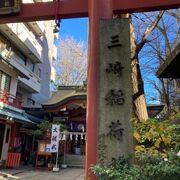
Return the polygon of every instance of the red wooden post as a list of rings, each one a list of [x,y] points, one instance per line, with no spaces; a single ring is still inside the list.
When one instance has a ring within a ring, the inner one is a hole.
[[[90,168],[93,164],[96,164],[97,156],[97,137],[98,115],[98,99],[99,93],[98,95],[99,85],[99,35],[100,19],[107,18],[112,18],[113,11],[112,0],[89,0],[88,3],[89,10],[88,8],[89,15],[88,13],[89,21],[89,39],[88,46],[89,44],[88,65],[88,75],[87,96],[87,129],[86,158],[86,179],[94,180],[97,178],[91,173]]]

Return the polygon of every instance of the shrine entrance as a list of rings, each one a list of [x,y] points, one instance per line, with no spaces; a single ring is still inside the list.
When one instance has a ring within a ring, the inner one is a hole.
[[[86,86],[62,86],[61,88],[60,86],[58,91],[54,93],[47,103],[43,105],[43,109],[47,112],[51,114],[51,119],[57,121],[57,120],[61,122],[66,128],[65,131],[60,132],[60,150],[59,148],[60,154],[63,154],[62,163],[67,166],[70,167],[76,167],[83,168],[85,165],[85,157],[86,151],[85,153],[86,135]]]
[[[129,47],[128,40],[129,37],[124,38],[119,30],[123,23],[127,24],[127,22],[112,20],[114,14],[130,13],[144,11],[153,11],[174,8],[178,8],[180,4],[179,0],[154,0],[142,2],[141,0],[131,0],[127,1],[123,0],[55,0],[51,2],[28,4],[22,4],[20,8],[20,12],[16,14],[10,14],[18,11],[17,3],[21,1],[17,0],[14,0],[15,10],[11,9],[8,15],[4,15],[0,16],[0,23],[33,21],[68,18],[87,17],[89,18],[89,50],[88,57],[89,61],[88,68],[87,103],[87,133],[86,156],[86,179],[95,180],[95,176],[91,172],[90,167],[103,157],[103,160],[111,154],[111,147],[114,147],[112,153],[114,155],[122,155],[128,149],[130,154],[132,151],[132,146],[128,147],[128,141],[120,151],[117,149],[123,140],[120,136],[126,137],[127,133],[132,131],[128,121],[132,113],[132,100],[130,100],[131,90],[129,92],[130,85],[128,84],[130,75]],[[117,117],[119,111],[123,113],[127,108],[131,109],[130,116],[126,117],[124,113],[120,120]],[[106,149],[107,143],[111,141],[105,132],[107,132],[114,137],[113,144],[110,143]],[[128,76],[128,81],[123,91],[121,85],[124,85],[124,79],[127,74]],[[122,74],[113,73],[117,66],[119,70],[122,70]],[[123,59],[119,59],[118,57],[122,56],[124,52],[128,55]],[[128,26],[125,25],[128,29],[123,31],[125,36],[128,36],[126,31],[129,31]],[[129,134],[128,140],[132,141],[132,137]],[[107,117],[104,123],[103,121],[103,117]],[[117,132],[114,127],[119,127]],[[102,21],[102,19],[109,19],[106,21]],[[107,120],[112,115],[110,121]],[[112,33],[107,36],[110,31]],[[112,82],[112,90],[110,87]],[[103,87],[105,82],[105,90]],[[105,147],[106,151],[102,151]],[[97,156],[101,154],[104,156]],[[113,57],[112,63],[110,62]],[[120,82],[119,84],[114,82]],[[103,147],[102,149],[97,147]]]

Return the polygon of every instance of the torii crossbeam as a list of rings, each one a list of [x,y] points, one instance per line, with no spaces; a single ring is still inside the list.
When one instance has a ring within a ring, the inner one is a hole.
[[[46,2],[30,3],[21,5],[21,12],[18,14],[4,15],[0,16],[0,23],[19,22],[36,21],[53,19],[56,17],[60,19],[68,18],[87,17],[88,17],[88,0],[66,0],[62,1],[56,0],[58,1]],[[142,0],[111,0],[111,4],[113,12],[114,13],[130,13],[146,11],[150,11],[161,10],[165,9],[178,8],[180,5],[180,1],[178,0],[146,0],[148,1]],[[100,6],[99,11],[103,11]],[[106,1],[107,0],[104,0],[104,5]]]
[[[98,103],[99,71],[99,29],[100,19],[112,19],[113,14],[141,12],[146,11],[151,11],[178,8],[180,7],[180,0],[65,0],[61,1],[59,0],[55,0],[52,2],[28,4],[22,4],[21,11],[19,14],[4,15],[0,16],[0,23],[9,23],[18,22],[37,21],[42,20],[61,19],[66,18],[89,17],[89,50],[88,57],[89,61],[88,68],[88,75],[87,98],[87,134],[86,157],[86,179],[94,180],[96,179],[89,169],[91,165],[96,163],[97,155],[97,131],[98,109]]]

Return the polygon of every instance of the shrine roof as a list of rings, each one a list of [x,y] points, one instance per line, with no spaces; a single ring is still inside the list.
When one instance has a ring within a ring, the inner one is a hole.
[[[179,79],[180,77],[180,73],[179,69],[180,65],[180,41],[179,41],[175,48],[173,50],[169,55],[164,63],[162,64],[157,72],[157,76],[160,78],[170,78]]]
[[[163,112],[163,110],[165,106],[164,104],[147,104],[147,106],[148,116],[151,118],[155,118],[162,110]]]
[[[43,104],[43,106],[44,108],[53,107],[60,105],[67,102],[67,101],[72,100],[81,100],[86,99],[86,93],[85,89],[79,86],[62,86],[61,85],[60,90],[59,90],[53,94],[51,98],[47,101],[49,102]]]

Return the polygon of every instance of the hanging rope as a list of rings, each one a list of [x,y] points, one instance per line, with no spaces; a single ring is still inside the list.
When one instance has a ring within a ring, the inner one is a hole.
[[[60,0],[54,0],[55,2],[55,27],[53,31],[54,33],[58,33],[60,28],[60,24],[61,20],[57,18],[60,18],[58,16],[59,6],[60,2],[59,4]]]

